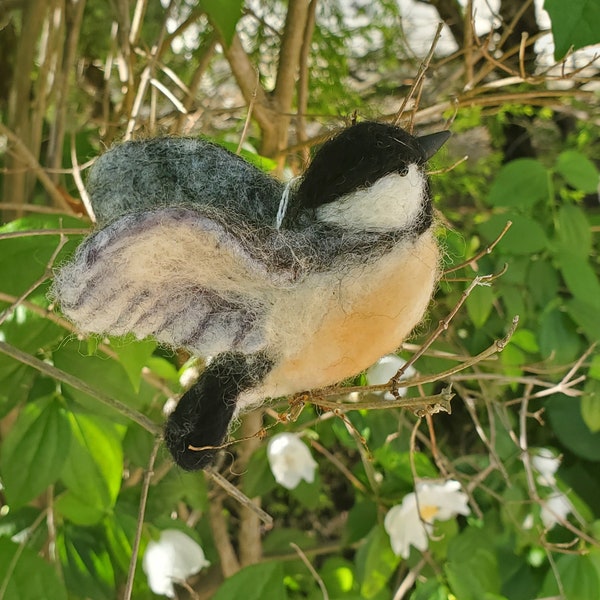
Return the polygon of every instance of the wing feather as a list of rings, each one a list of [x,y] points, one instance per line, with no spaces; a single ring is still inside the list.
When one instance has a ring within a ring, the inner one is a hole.
[[[161,342],[174,347],[183,347],[203,356],[230,350],[249,353],[263,349],[266,343],[264,329],[265,315],[278,289],[296,285],[303,268],[273,255],[267,239],[272,233],[253,230],[235,223],[235,219],[211,209],[170,207],[123,216],[89,237],[79,248],[72,262],[63,267],[56,276],[53,291],[64,313],[84,332],[118,335],[132,332],[140,339],[151,335]]]

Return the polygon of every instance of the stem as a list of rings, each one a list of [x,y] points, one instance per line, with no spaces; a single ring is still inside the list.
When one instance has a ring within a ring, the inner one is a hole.
[[[158,451],[161,445],[161,438],[157,437],[153,446],[146,471],[144,477],[142,488],[135,535],[132,547],[132,553],[130,561],[127,580],[124,595],[124,600],[130,600],[132,595],[134,581],[139,550],[143,527],[145,513],[150,484],[153,475],[153,471]]]
[[[135,422],[154,435],[162,435],[162,428],[147,417],[108,395],[93,388],[80,379],[32,356],[7,343],[0,341],[0,352],[34,368],[44,374],[50,377],[73,387],[95,398],[104,404],[112,408]]]

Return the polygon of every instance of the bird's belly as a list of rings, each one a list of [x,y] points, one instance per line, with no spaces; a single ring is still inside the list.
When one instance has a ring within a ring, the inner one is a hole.
[[[282,356],[260,387],[241,400],[246,406],[261,397],[275,397],[334,384],[367,368],[383,355],[396,350],[423,316],[437,280],[439,259],[438,247],[432,232],[427,232],[414,242],[399,247],[376,262],[354,270],[335,282],[323,275],[319,276],[303,290],[296,292],[292,301],[284,303],[285,311],[275,315],[272,330],[278,338]]]

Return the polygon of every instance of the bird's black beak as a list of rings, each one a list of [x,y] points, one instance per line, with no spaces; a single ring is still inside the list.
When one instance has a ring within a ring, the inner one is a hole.
[[[451,132],[447,130],[446,130],[418,137],[417,139],[425,154],[426,160],[429,160],[442,146],[449,138],[451,136]]]

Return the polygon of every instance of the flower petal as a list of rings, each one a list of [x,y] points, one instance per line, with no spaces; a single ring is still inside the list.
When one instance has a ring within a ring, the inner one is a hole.
[[[317,463],[313,458],[308,447],[300,439],[297,435],[290,433],[281,433],[274,436],[269,442],[267,449],[267,455],[272,473],[279,484],[288,489],[294,489],[303,479],[311,484],[314,480]]]
[[[153,540],[149,542],[143,557],[143,569],[147,576],[150,589],[156,594],[164,595],[171,598],[175,597],[173,582],[184,581],[190,576],[211,564],[206,559],[202,548],[191,538],[181,531],[173,529],[162,530],[160,537],[157,541]]]
[[[394,354],[389,354],[380,359],[366,371],[366,378],[369,385],[380,385],[388,383],[394,376],[406,363],[404,359]],[[401,380],[410,378],[415,376],[418,372],[410,365],[402,376]],[[405,396],[407,392],[407,388],[400,387],[397,391],[401,397]],[[394,395],[390,392],[384,392],[384,398],[388,400],[394,400]]]

